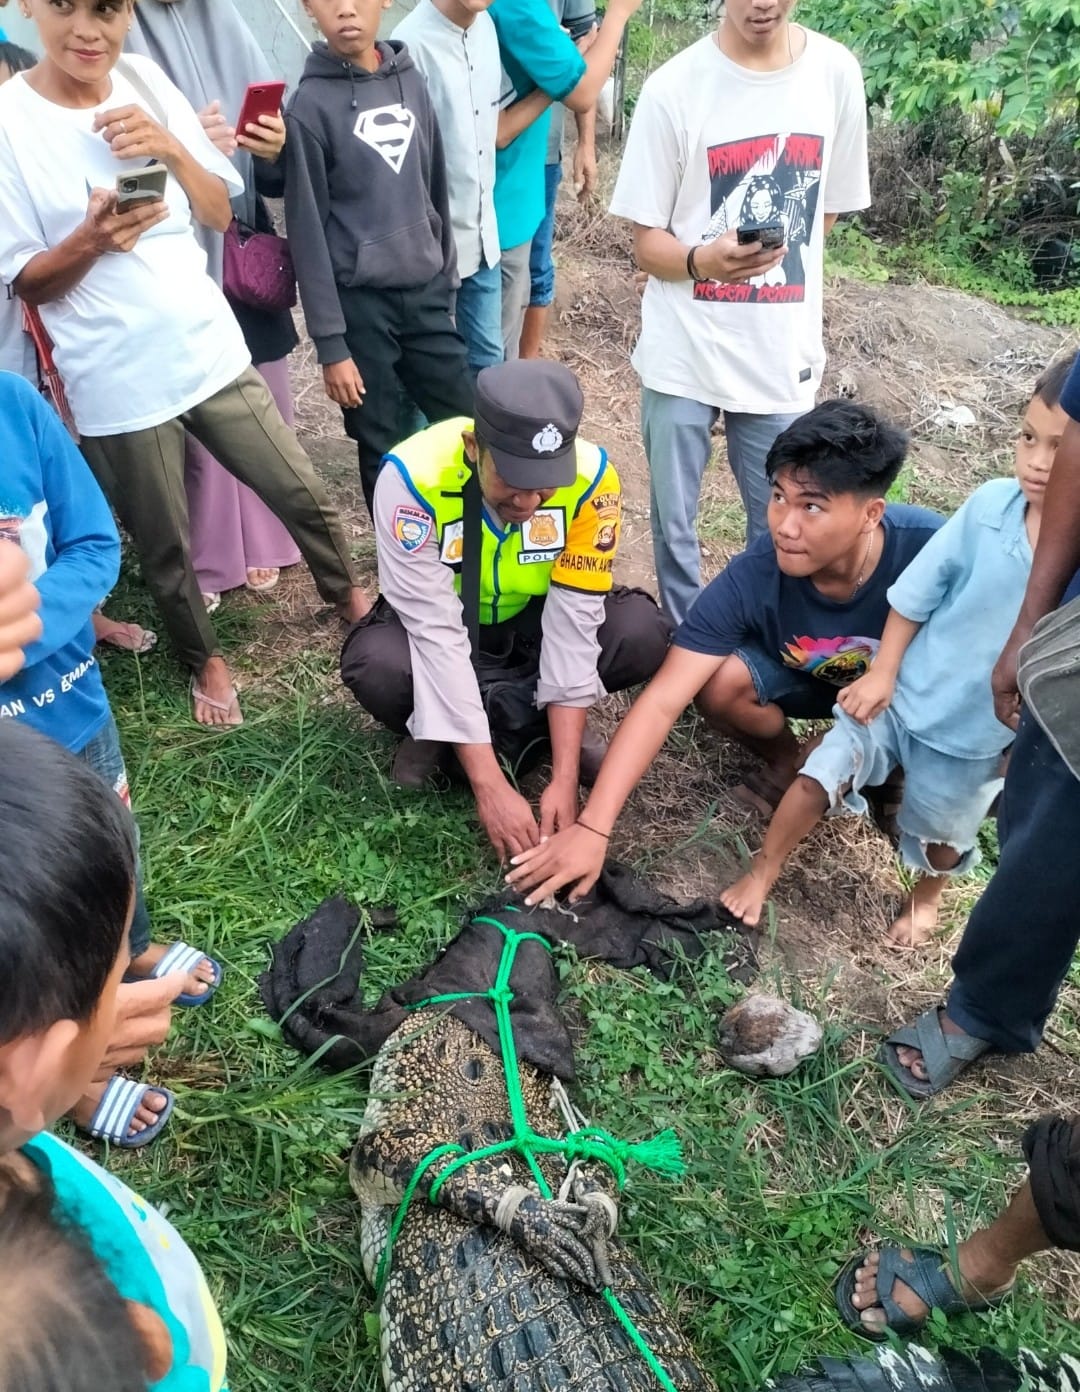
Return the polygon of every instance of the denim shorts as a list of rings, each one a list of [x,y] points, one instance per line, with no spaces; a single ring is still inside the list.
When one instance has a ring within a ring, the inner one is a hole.
[[[762,645],[748,643],[735,650],[732,655],[740,659],[749,671],[760,705],[776,704],[789,719],[831,719],[836,697],[836,687],[806,673],[787,666]]]
[[[904,790],[897,818],[901,857],[907,865],[924,872],[941,874],[931,866],[926,854],[927,844],[944,844],[961,853],[961,859],[950,875],[966,874],[978,861],[978,831],[1004,781],[1000,776],[1001,753],[981,758],[962,758],[938,751],[915,738],[888,708],[866,726],[855,721],[837,705],[834,726],[806,759],[801,772],[821,785],[830,798],[829,814],[866,814],[868,805],[860,790],[882,784],[897,766],[905,772]]]

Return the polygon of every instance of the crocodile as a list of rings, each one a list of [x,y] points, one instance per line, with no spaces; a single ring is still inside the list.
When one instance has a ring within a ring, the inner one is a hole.
[[[552,1197],[545,1198],[523,1156],[512,1150],[473,1160],[449,1175],[430,1197],[441,1164],[423,1166],[435,1147],[457,1145],[469,1153],[508,1139],[513,1131],[504,1065],[489,1028],[474,1029],[477,1002],[468,1011],[421,1003],[385,1041],[374,1061],[367,1106],[350,1165],[350,1180],[361,1204],[361,1256],[368,1278],[377,1286],[381,1263],[386,1267],[378,1308],[383,1379],[387,1392],[564,1392],[656,1392],[661,1386],[681,1392],[717,1392],[714,1384],[654,1287],[619,1236],[617,1191],[607,1167],[545,1153],[537,1161]],[[529,1126],[541,1136],[557,1138],[582,1126],[559,1078],[519,1056],[520,1087]],[[555,989],[549,966],[532,958],[520,975],[525,990],[542,999]],[[604,1291],[611,1291],[669,1380],[663,1382],[627,1331]],[[388,1253],[394,1214],[419,1169],[420,1175],[400,1229]],[[491,980],[457,982],[457,989],[485,990]]]

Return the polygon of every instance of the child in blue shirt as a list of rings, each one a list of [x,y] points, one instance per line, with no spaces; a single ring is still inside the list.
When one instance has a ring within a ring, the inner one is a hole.
[[[127,938],[134,904],[137,856],[131,817],[91,768],[58,745],[17,722],[0,721],[0,826],[0,878],[6,902],[0,924],[0,1155],[11,1181],[0,1185],[0,1230],[7,1205],[25,1204],[35,1191],[45,1196],[58,1223],[81,1231],[133,1321],[142,1358],[142,1370],[132,1370],[132,1341],[117,1339],[111,1349],[116,1373],[96,1386],[121,1389],[152,1383],[156,1392],[224,1392],[226,1348],[222,1327],[198,1264],[176,1231],[123,1184],[44,1130],[86,1093],[114,1026],[118,991],[128,962]],[[0,1350],[0,1370],[20,1352],[62,1370],[80,1357],[79,1297],[87,1293],[81,1285],[67,1292],[76,1304],[57,1325],[28,1303],[23,1338]],[[24,1387],[34,1383],[0,1371],[0,1385]],[[54,1385],[78,1386],[78,1366]],[[41,1232],[41,1213],[22,1216]]]
[[[55,412],[24,378],[0,371],[0,539],[18,545],[30,560],[30,576],[40,592],[42,636],[26,648],[24,669],[0,686],[0,721],[27,723],[80,757],[130,806],[128,783],[117,730],[94,653],[93,611],[115,584],[119,570],[120,544],[109,506],[85,462]],[[120,1145],[143,1143],[157,1133],[171,1101],[168,1091],[117,1080],[95,1087],[76,1112],[76,1120],[92,1133]],[[138,979],[185,972],[180,1004],[202,1004],[221,974],[218,965],[185,944],[152,944],[149,918],[138,883],[130,941],[132,978]]]
[[[897,818],[902,860],[916,872],[915,886],[888,932],[893,943],[908,947],[926,943],[936,926],[945,879],[967,872],[977,861],[977,833],[1000,788],[1002,759],[1013,733],[994,716],[990,674],[1020,610],[1039,530],[1045,488],[1067,417],[1058,401],[1072,362],[1057,362],[1039,379],[1027,408],[1016,445],[1015,478],[994,480],[979,488],[921,550],[887,592],[890,610],[877,652],[865,674],[839,693],[835,725],[806,759],[799,774],[779,805],[750,871],[721,895],[721,903],[746,924],[757,924],[765,902],[790,853],[825,813],[867,812],[863,789],[881,784],[896,767],[905,772],[904,792]]]

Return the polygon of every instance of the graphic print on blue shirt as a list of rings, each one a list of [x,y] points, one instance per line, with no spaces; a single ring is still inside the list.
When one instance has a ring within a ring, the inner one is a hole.
[[[842,603],[822,595],[810,578],[785,576],[779,567],[771,537],[765,534],[739,555],[702,591],[674,638],[674,645],[707,655],[727,656],[749,643],[762,647],[779,661],[833,686],[844,686],[863,674],[876,652],[889,610],[887,590],[944,522],[936,512],[910,505],[888,504],[882,522],[884,540],[879,564],[851,599]]]
[[[18,544],[30,560],[31,576],[40,593],[43,636],[26,648],[26,667],[0,687],[0,718],[20,719],[77,753],[108,721],[110,710],[95,657],[91,613],[115,584],[119,568],[119,541],[108,505],[88,467],[55,412],[25,379],[0,371],[0,544]]]
[[[821,135],[780,133],[723,143],[708,148],[711,218],[702,236],[703,244],[714,240],[730,229],[779,222],[784,228],[787,253],[780,264],[764,274],[736,284],[711,281],[697,282],[692,290],[695,300],[769,304],[804,301],[806,276],[804,260],[814,228],[825,156],[825,140]]]
[[[875,637],[850,636],[836,637],[815,637],[808,635],[801,635],[786,645],[781,655],[785,665],[838,686],[848,685],[866,673],[879,647],[879,639]]]

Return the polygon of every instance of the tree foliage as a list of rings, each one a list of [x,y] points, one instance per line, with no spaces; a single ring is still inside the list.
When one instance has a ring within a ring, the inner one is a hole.
[[[1076,117],[1080,95],[1080,0],[884,0],[801,0],[798,19],[852,47],[862,60],[869,102],[897,120],[923,121],[949,109],[987,117],[1001,136],[1036,135],[1052,118]]]

